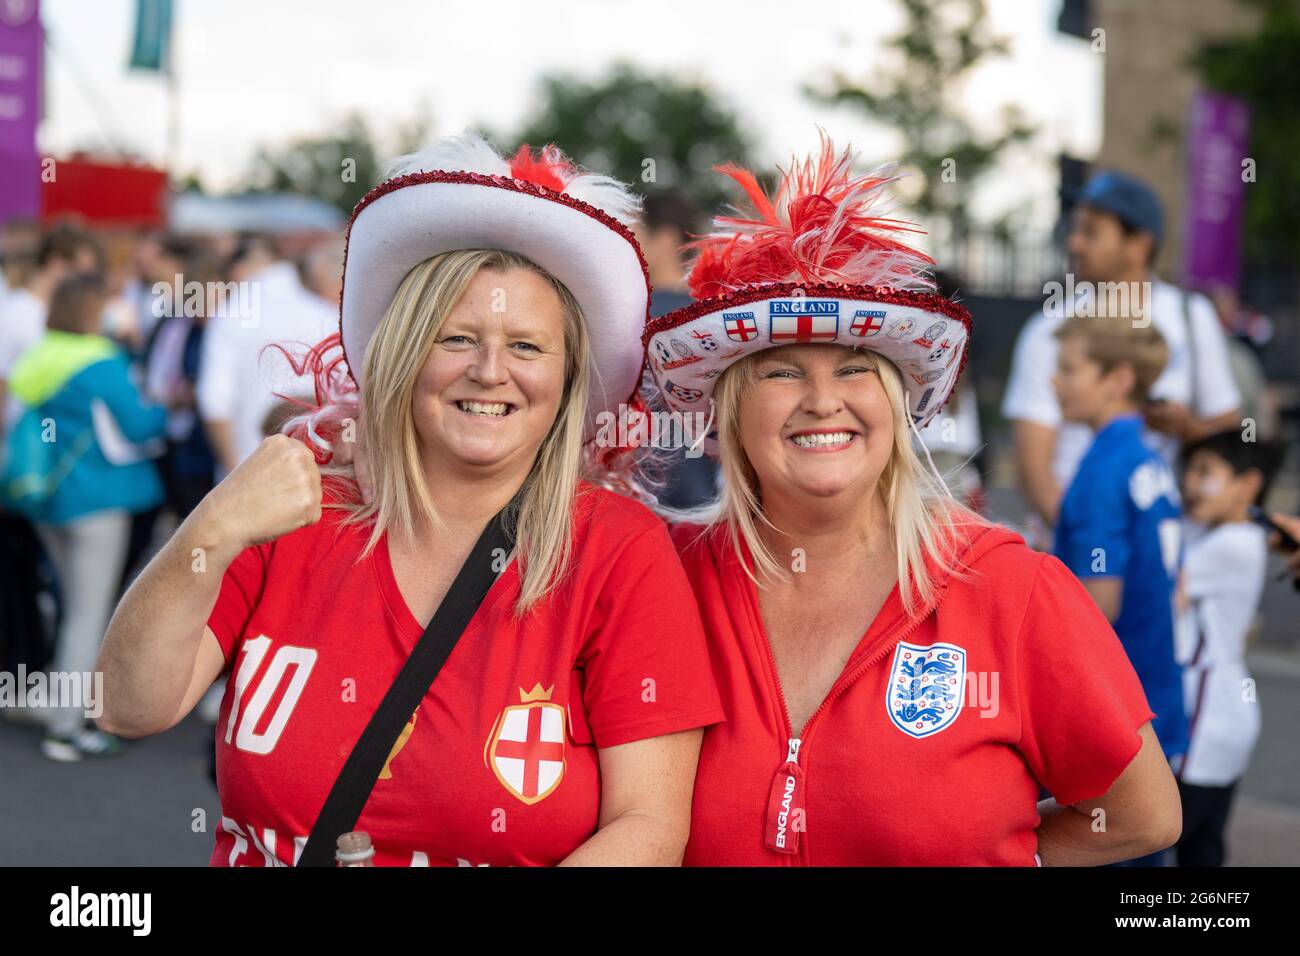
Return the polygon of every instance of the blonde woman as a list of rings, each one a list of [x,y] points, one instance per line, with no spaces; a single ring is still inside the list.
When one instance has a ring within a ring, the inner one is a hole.
[[[723,492],[711,511],[673,533],[701,607],[727,720],[704,732],[686,863],[690,865],[1099,865],[1138,856],[1174,843],[1181,827],[1177,788],[1151,729],[1152,711],[1114,633],[1082,587],[1056,559],[1029,550],[1019,538],[957,505],[918,460],[913,436],[948,400],[964,362],[971,326],[966,309],[925,289],[927,259],[896,240],[906,225],[873,212],[888,180],[851,173],[852,155],[824,145],[820,155],[791,167],[773,198],[745,170],[722,168],[745,187],[754,211],[715,220],[715,232],[697,242],[691,281],[697,304],[651,322],[644,336],[663,403],[672,411],[715,415],[707,449],[720,458]],[[697,362],[667,370],[653,358],[674,341],[702,343]],[[1055,797],[1039,804],[1040,786]]]
[[[345,760],[490,519],[509,506],[517,515],[517,537],[509,560],[393,746],[355,828],[370,833],[378,865],[678,864],[686,841],[691,788],[702,727],[721,718],[697,610],[664,525],[644,507],[583,480],[595,415],[628,400],[639,380],[648,288],[642,259],[627,227],[636,205],[621,183],[574,168],[554,147],[504,160],[485,142],[466,136],[408,158],[358,205],[350,225],[340,324],[347,365],[317,349],[312,358],[324,400],[358,388],[359,418],[335,401],[305,421],[317,451],[364,425],[373,494],[363,504],[348,467],[320,467],[307,443],[273,436],[209,495],[121,602],[104,645],[104,727],[130,738],[161,732],[183,718],[218,674],[227,677],[217,734],[221,820],[211,862],[220,865],[294,865]]]

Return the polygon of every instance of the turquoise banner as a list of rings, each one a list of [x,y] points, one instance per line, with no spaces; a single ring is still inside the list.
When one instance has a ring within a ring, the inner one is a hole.
[[[131,68],[159,71],[164,69],[170,38],[172,19],[172,0],[137,0],[136,15],[136,27],[130,64]]]

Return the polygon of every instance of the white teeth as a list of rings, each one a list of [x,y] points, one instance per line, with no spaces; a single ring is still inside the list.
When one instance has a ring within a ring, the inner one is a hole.
[[[811,447],[844,444],[852,439],[854,433],[844,432],[805,434],[793,436],[791,440],[801,447]]]
[[[509,407],[506,403],[483,403],[471,401],[458,401],[457,404],[462,410],[473,414],[477,414],[497,416],[505,416]]]

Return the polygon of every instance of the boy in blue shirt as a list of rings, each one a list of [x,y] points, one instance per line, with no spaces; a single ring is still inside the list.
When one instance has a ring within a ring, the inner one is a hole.
[[[1129,318],[1075,317],[1068,320],[1055,333],[1060,342],[1054,386],[1065,419],[1090,425],[1096,435],[1062,501],[1053,550],[1087,588],[1114,627],[1140,679],[1155,717],[1153,728],[1168,759],[1175,764],[1188,747],[1188,727],[1184,709],[1181,668],[1175,656],[1173,603],[1180,558],[1180,504],[1176,479],[1161,455],[1143,442],[1142,407],[1168,359],[1168,346],[1154,326],[1136,327]]]

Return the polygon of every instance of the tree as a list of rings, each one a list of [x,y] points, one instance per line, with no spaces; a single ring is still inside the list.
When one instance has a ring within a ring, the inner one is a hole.
[[[885,41],[886,48],[897,53],[897,63],[864,80],[855,80],[838,70],[826,84],[808,86],[805,91],[817,101],[859,108],[869,116],[900,131],[905,144],[899,164],[923,178],[922,190],[913,203],[926,219],[949,223],[953,237],[960,240],[969,230],[967,207],[973,187],[993,166],[998,154],[1010,144],[1027,140],[1034,132],[1013,105],[1004,105],[1000,131],[977,136],[955,99],[956,88],[975,65],[987,57],[1006,54],[1006,40],[989,34],[984,0],[900,0],[906,18],[903,31]]]
[[[704,86],[663,75],[650,75],[622,62],[613,66],[607,75],[591,83],[553,73],[541,79],[541,105],[515,136],[493,137],[502,150],[523,142],[537,146],[554,141],[579,163],[631,183],[646,193],[671,188],[679,190],[707,215],[723,202],[734,198],[721,177],[710,170],[714,164],[730,161],[748,163],[750,147],[736,114]]]
[[[249,192],[288,192],[320,198],[349,215],[355,205],[380,179],[383,163],[379,157],[388,155],[389,151],[381,149],[373,132],[362,116],[354,113],[345,117],[335,131],[297,139],[281,147],[258,149],[243,179],[243,188]],[[399,127],[391,138],[394,142],[393,155],[408,152],[425,144],[429,127],[427,116],[422,114]]]
[[[1258,176],[1246,189],[1245,249],[1248,260],[1261,264],[1293,266],[1300,255],[1300,124],[1295,121],[1300,94],[1300,11],[1295,0],[1240,0],[1243,4],[1258,8],[1262,14],[1255,32],[1205,44],[1192,59],[1207,87],[1243,98],[1251,109],[1249,157],[1254,160]]]

